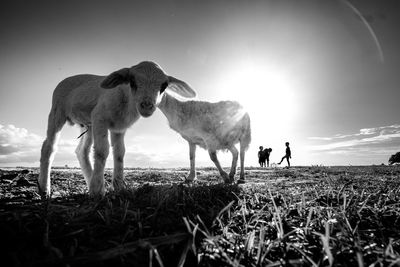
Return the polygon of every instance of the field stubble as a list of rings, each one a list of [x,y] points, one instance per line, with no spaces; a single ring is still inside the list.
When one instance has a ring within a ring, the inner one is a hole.
[[[0,171],[0,229],[2,248],[2,262],[9,266],[217,266],[400,266],[400,166],[338,167],[317,167],[296,167],[289,169],[246,169],[247,183],[243,185],[224,185],[213,168],[198,169],[198,180],[192,184],[182,183],[188,169],[126,169],[127,190],[119,192],[110,192],[101,200],[88,198],[82,174],[77,169],[55,169],[52,174],[52,199],[42,201],[36,193],[37,169]],[[109,188],[111,172],[107,171],[106,180]]]

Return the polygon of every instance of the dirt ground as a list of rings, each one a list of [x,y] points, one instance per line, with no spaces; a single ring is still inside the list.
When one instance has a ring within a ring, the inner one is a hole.
[[[103,199],[91,199],[87,194],[87,188],[80,170],[71,168],[53,168],[51,176],[52,192],[50,199],[43,200],[37,193],[38,168],[0,169],[0,233],[4,266],[131,266],[148,266],[152,264],[165,266],[191,266],[198,264],[202,266],[228,266],[236,259],[240,266],[249,266],[261,261],[276,266],[292,265],[296,266],[329,265],[333,261],[325,249],[323,239],[319,240],[318,231],[324,232],[326,221],[336,222],[330,228],[331,235],[337,236],[328,240],[336,262],[340,266],[376,262],[397,264],[400,247],[400,208],[398,202],[400,187],[400,168],[395,166],[333,167],[315,166],[311,167],[273,168],[246,168],[246,184],[224,185],[215,168],[200,168],[197,172],[198,179],[190,185],[184,182],[189,170],[185,168],[169,169],[125,169],[127,190],[120,192],[112,192],[111,185],[112,170],[107,170],[105,175],[107,194]],[[286,232],[300,231],[297,236],[289,235],[280,236],[279,231]],[[284,227],[280,231],[276,221],[278,215]],[[268,249],[263,248],[257,242],[268,244]],[[311,233],[307,227],[316,227]],[[355,240],[354,231],[360,231]],[[262,237],[269,241],[256,241]]]

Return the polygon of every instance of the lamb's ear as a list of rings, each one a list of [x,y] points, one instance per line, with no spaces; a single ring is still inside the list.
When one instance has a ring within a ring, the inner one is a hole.
[[[183,97],[188,98],[192,98],[196,97],[196,91],[193,89],[186,83],[172,76],[168,76],[168,81],[169,81],[168,85],[168,89],[178,94]]]
[[[100,86],[105,89],[110,89],[115,87],[121,84],[126,84],[130,82],[130,79],[129,68],[124,68],[110,74],[102,81]]]

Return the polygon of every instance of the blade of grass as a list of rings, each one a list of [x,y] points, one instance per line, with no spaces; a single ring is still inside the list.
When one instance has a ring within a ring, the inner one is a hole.
[[[309,256],[305,254],[305,252],[295,246],[291,245],[291,247],[298,251],[306,260],[310,262],[313,267],[318,267],[318,264],[313,261]]]
[[[234,201],[232,201],[222,209],[218,214],[214,220],[212,224],[214,226],[215,224],[215,220],[216,222],[217,218],[220,218],[222,215],[223,214],[228,210],[232,207],[231,206],[236,202]]]
[[[71,263],[69,264],[97,262],[118,257],[135,251],[139,248],[148,248],[150,244],[152,247],[156,248],[160,246],[176,244],[186,240],[191,239],[191,235],[187,233],[179,233],[173,235],[154,237],[139,240],[123,244],[104,250],[96,252],[86,254],[81,256],[69,258],[65,258],[64,260],[48,260],[37,263],[40,264],[57,265],[63,263]]]
[[[330,233],[329,227],[329,223],[325,221],[325,235],[322,234],[317,232],[313,232],[313,234],[319,236],[323,244],[323,246],[325,253],[328,258],[329,263],[329,267],[333,265],[333,256],[329,245]]]
[[[276,224],[277,229],[278,233],[278,238],[282,239],[284,235],[283,225],[282,220],[280,215],[280,211],[278,209],[271,192],[270,189],[271,188],[268,188],[269,194],[271,198],[275,211],[274,215],[273,213],[273,218]]]
[[[191,241],[188,241],[183,250],[178,264],[177,266],[179,267],[183,267],[186,260],[187,254],[190,249],[191,243]],[[194,251],[195,253],[197,252],[195,251]]]

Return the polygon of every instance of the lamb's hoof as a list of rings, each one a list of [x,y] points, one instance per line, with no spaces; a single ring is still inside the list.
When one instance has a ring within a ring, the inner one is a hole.
[[[237,182],[237,184],[245,184],[245,182],[244,178],[240,178]]]
[[[127,187],[126,182],[123,180],[113,180],[112,186],[113,184],[113,190],[117,192],[123,190]]]
[[[37,193],[38,193],[38,194],[42,200],[50,199],[50,192],[46,192],[39,189]]]
[[[38,192],[37,190],[38,195],[42,198],[40,199],[49,199],[50,197],[50,190],[42,190],[38,184]]]
[[[193,183],[196,179],[197,181],[197,176],[195,175],[189,175],[189,176],[185,178],[184,182],[187,183]]]
[[[103,187],[101,188],[100,188],[96,190],[95,190],[91,188],[89,188],[89,196],[92,198],[96,199],[100,199],[104,197],[105,195],[105,188]]]
[[[90,199],[95,201],[97,202],[102,200],[103,198],[104,200],[105,194],[106,193],[93,193],[89,192],[89,197]]]
[[[228,184],[233,182],[233,180],[230,176],[229,177],[227,173],[222,173],[221,175],[225,183]]]
[[[234,181],[234,177],[229,176],[226,180],[225,178],[224,181],[226,184],[232,184]]]

